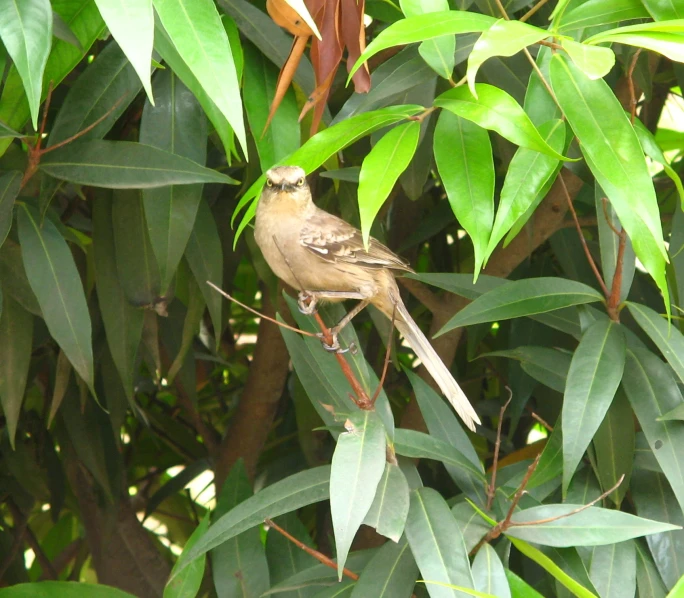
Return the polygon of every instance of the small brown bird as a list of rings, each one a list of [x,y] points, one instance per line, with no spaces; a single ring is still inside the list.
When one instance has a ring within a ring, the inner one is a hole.
[[[410,315],[402,301],[392,270],[412,272],[408,264],[379,242],[371,238],[368,251],[365,249],[361,232],[341,219],[318,208],[313,202],[303,169],[296,166],[283,166],[270,169],[256,210],[255,238],[273,272],[282,280],[300,292],[300,309],[306,310],[305,296],[313,299],[308,310],[313,311],[317,300],[340,301],[347,299],[357,299],[361,302],[331,330],[334,335],[368,304],[372,304],[390,319],[394,317],[396,327],[423,363],[465,424],[473,431],[480,420],[458,384]]]

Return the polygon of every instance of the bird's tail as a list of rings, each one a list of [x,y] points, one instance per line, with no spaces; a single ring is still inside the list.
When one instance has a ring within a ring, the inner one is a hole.
[[[480,420],[465,394],[460,387],[429,341],[412,318],[402,300],[397,296],[395,303],[396,307],[395,323],[396,327],[424,365],[454,409],[469,429],[475,432],[475,424],[481,424]]]

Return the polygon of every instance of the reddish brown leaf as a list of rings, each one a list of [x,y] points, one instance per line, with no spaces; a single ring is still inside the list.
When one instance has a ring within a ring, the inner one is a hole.
[[[276,24],[282,27],[295,36],[310,36],[314,34],[309,26],[289,4],[284,0],[267,0],[266,7],[268,13]]]
[[[341,0],[341,37],[347,49],[347,71],[350,71],[365,48],[365,31],[363,20],[365,0]],[[370,88],[370,76],[367,65],[364,63],[364,67],[358,70],[352,79],[355,85],[355,91],[358,93],[367,93]]]

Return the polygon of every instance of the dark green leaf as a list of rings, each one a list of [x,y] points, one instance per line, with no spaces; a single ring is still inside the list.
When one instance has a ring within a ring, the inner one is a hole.
[[[486,293],[467,306],[453,317],[438,333],[438,336],[458,327],[543,313],[575,305],[599,301],[603,299],[600,293],[586,285],[566,279],[547,277],[543,278],[534,278],[508,282]]]
[[[52,10],[49,0],[26,0],[20,3],[13,0],[0,0],[0,14],[4,15],[0,23],[0,37],[22,80],[28,99],[33,127],[38,130],[38,118],[44,73],[52,42]]]
[[[78,38],[74,34],[67,23],[62,18],[59,13],[58,13],[53,10],[52,14],[53,24],[53,36],[63,41],[68,43],[80,51],[84,50]]]
[[[42,317],[40,307],[26,276],[23,261],[21,247],[8,239],[0,248],[0,280],[2,280],[3,293],[12,297],[18,302],[28,311],[33,314]]]
[[[462,532],[443,498],[435,490],[428,488],[420,488],[411,493],[411,504],[406,526],[406,535],[423,580],[455,585],[472,589],[474,585]],[[455,593],[447,587],[428,584],[431,598],[451,598]]]
[[[378,533],[390,539],[394,542],[398,542],[403,533],[409,506],[409,487],[405,476],[398,465],[387,462],[381,479],[378,484],[375,496],[363,523],[376,529]]]
[[[338,575],[340,579],[354,537],[370,508],[385,467],[385,453],[386,447],[384,426],[374,411],[362,411],[351,414],[344,424],[346,432],[339,435],[333,456],[330,478],[330,494],[331,510],[338,562]]]
[[[551,348],[534,346],[521,346],[514,349],[493,352],[484,354],[480,357],[491,357],[500,356],[519,360],[524,371],[533,378],[557,392],[564,393],[566,388],[566,382],[572,356],[566,352]]]
[[[274,529],[270,529],[266,538],[266,555],[269,567],[270,582],[273,587],[301,571],[316,565],[317,561],[284,536]],[[295,512],[277,518],[274,522],[298,540],[310,547],[314,546],[306,527],[299,519]],[[284,594],[281,598],[307,598],[312,590],[296,590]],[[332,568],[329,573],[333,574]]]
[[[178,566],[174,571],[178,574],[195,559],[238,534],[259,524],[266,518],[271,518],[293,511],[303,506],[328,499],[330,483],[330,466],[321,466],[295,474],[266,488],[240,504],[213,523],[206,534],[200,538],[196,545],[179,559]]]
[[[200,588],[205,568],[205,558],[201,558],[194,561],[179,574],[174,576],[172,570],[172,579],[169,581],[164,590],[163,598],[183,598],[196,595]],[[206,514],[199,524],[185,543],[184,550],[190,550],[201,536],[205,533],[209,525],[209,516]]]
[[[10,230],[12,224],[14,203],[19,192],[22,179],[22,173],[18,171],[10,171],[0,175],[0,247],[2,246]]]
[[[201,165],[205,165],[207,140],[206,120],[199,104],[189,89],[169,70],[162,70],[154,78],[155,106],[146,101],[140,125],[140,142],[189,159]],[[144,190],[142,194],[147,226],[152,247],[159,267],[162,293],[166,293],[191,235],[202,193],[202,184],[172,186]]]
[[[134,142],[93,140],[75,142],[46,154],[41,161],[40,168],[54,177],[85,185],[118,189],[139,188],[151,188],[175,184],[182,184],[212,182],[226,184],[236,184],[235,180],[214,170],[208,169],[186,158],[149,146]]]
[[[88,584],[80,582],[42,581],[40,582],[19,584],[3,590],[3,598],[83,598],[87,596],[90,598],[135,598],[133,595],[113,587],[105,585]]]
[[[413,593],[413,585],[419,572],[405,536],[393,542],[386,542],[373,557],[364,568],[351,594],[352,598],[365,598],[369,597],[378,598],[410,598]]]
[[[15,448],[15,436],[28,376],[31,354],[33,331],[33,316],[22,308],[11,296],[6,294],[1,298],[2,308],[0,316],[0,399],[11,446]]]
[[[45,219],[41,228],[39,224],[39,216],[35,210],[24,204],[18,212],[19,235],[26,274],[40,305],[42,313],[50,333],[64,351],[72,365],[94,394],[93,359],[91,333],[91,323],[82,283],[71,253],[64,239],[50,219]]]
[[[583,455],[603,420],[622,378],[625,363],[626,345],[624,334],[620,326],[609,320],[599,320],[590,326],[584,334],[573,356],[568,373],[562,411],[563,449],[564,462],[563,469],[563,492],[566,493],[571,479]]]
[[[477,276],[486,257],[485,252],[489,241],[494,214],[494,168],[491,144],[487,131],[470,121],[446,111],[442,111],[436,125],[433,144],[435,160],[452,209],[461,226],[468,232],[473,243],[475,254],[474,270]]]

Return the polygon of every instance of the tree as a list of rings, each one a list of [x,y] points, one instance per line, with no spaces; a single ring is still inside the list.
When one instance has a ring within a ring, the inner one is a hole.
[[[0,0],[0,300],[0,582],[3,596],[260,596],[269,591],[290,596],[539,596],[675,596],[684,581],[684,411],[683,402],[684,190],[682,186],[684,4],[653,0],[455,1],[213,0]],[[400,279],[407,305],[474,404],[484,425],[467,433],[408,348],[393,338],[390,323],[368,308],[342,334],[343,355],[324,352],[318,337],[345,313],[341,304],[323,307],[316,318],[298,313],[295,294],[274,278],[254,242],[250,224],[268,167],[296,163],[307,171],[318,205],[341,215],[407,258],[417,272]]]

